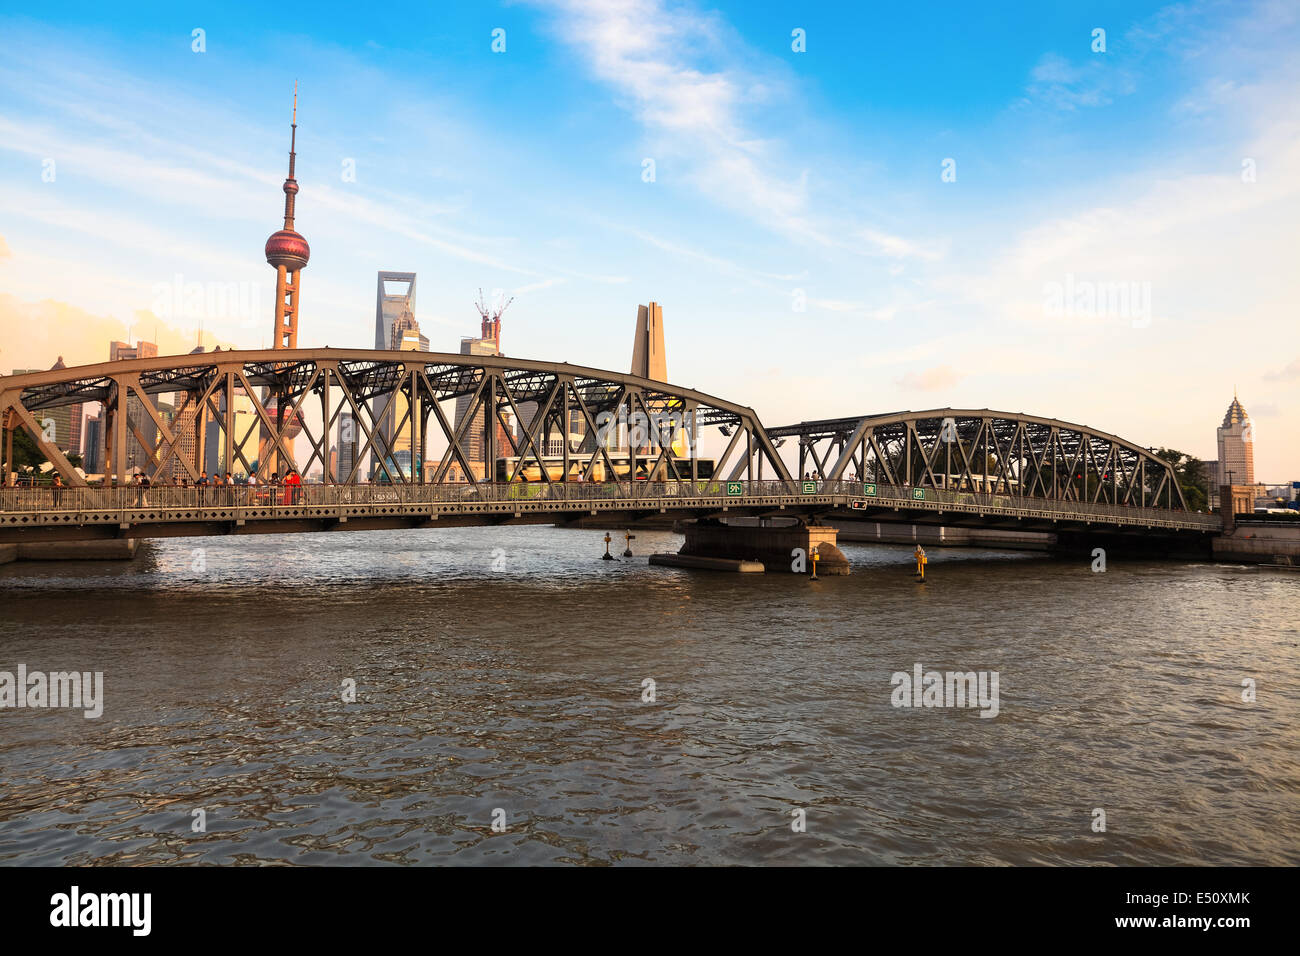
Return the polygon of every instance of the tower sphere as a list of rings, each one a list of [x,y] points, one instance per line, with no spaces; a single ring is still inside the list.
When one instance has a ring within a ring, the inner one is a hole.
[[[284,266],[290,272],[303,268],[307,265],[310,255],[310,248],[304,237],[294,230],[282,229],[272,234],[268,239],[265,246],[265,254],[267,262],[274,267]]]

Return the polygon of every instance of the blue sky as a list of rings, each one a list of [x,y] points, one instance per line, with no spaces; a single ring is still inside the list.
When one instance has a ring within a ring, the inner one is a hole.
[[[62,4],[30,17],[0,15],[0,369],[103,360],[109,337],[158,338],[167,352],[191,345],[202,322],[207,343],[269,344],[274,277],[260,250],[280,217],[292,85],[299,83],[298,225],[313,247],[303,282],[300,344],[364,347],[371,341],[376,270],[419,273],[418,318],[435,349],[451,350],[478,326],[471,304],[479,287],[514,295],[503,333],[506,353],[626,370],[637,303],[663,303],[671,380],[753,405],[766,422],[947,405],[1019,410],[1085,422],[1132,439],[1214,457],[1214,430],[1236,386],[1257,427],[1257,471],[1269,481],[1300,477],[1294,410],[1300,397],[1299,275],[1300,169],[1300,19],[1291,3],[830,4],[610,2],[299,5],[291,18],[268,19],[263,5]],[[1055,289],[1131,291],[1125,306],[1054,308]],[[169,293],[180,282],[242,289],[238,302],[185,303]],[[792,50],[792,30],[805,31],[806,51]],[[505,53],[491,50],[496,28],[505,30]],[[205,52],[192,51],[194,29],[204,30]]]

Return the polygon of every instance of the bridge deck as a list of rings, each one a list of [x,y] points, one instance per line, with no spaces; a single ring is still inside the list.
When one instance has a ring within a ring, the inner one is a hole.
[[[420,525],[441,521],[445,525],[561,522],[596,515],[633,519],[654,514],[674,514],[683,517],[734,514],[840,515],[880,521],[1053,530],[1057,528],[1097,527],[1113,530],[1216,533],[1222,529],[1219,516],[1178,511],[983,493],[969,493],[843,481],[687,481],[679,482],[512,484],[301,485],[296,488],[257,486],[132,488],[0,489],[0,542],[339,530]]]

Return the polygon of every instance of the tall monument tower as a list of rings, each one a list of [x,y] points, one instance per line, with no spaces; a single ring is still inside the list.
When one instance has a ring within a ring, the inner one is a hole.
[[[652,300],[646,305],[638,306],[638,315],[630,374],[654,381],[667,382],[662,306]],[[699,432],[693,414],[678,406],[672,409],[664,408],[662,412],[670,412],[669,437],[665,436],[674,457],[684,460],[695,446]],[[638,454],[654,456],[658,455],[661,431],[657,425],[654,429],[655,437],[648,443],[641,444],[636,450]],[[633,432],[629,429],[626,433],[629,437]],[[620,444],[618,451],[627,447]]]
[[[285,196],[284,227],[268,238],[265,247],[266,260],[277,272],[273,349],[295,349],[296,345],[300,272],[308,263],[310,250],[306,239],[294,229],[295,198],[299,189],[294,173],[296,154],[296,87],[295,83],[288,176],[283,185]]]

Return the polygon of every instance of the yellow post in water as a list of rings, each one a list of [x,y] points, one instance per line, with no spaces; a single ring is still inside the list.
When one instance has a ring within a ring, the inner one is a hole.
[[[914,556],[916,560],[916,573],[918,581],[924,581],[927,558],[924,549],[918,544],[915,549]]]
[[[817,572],[816,574],[817,563],[819,559],[819,553],[817,548],[813,548],[810,555],[812,562],[812,572],[810,580],[817,580]]]

